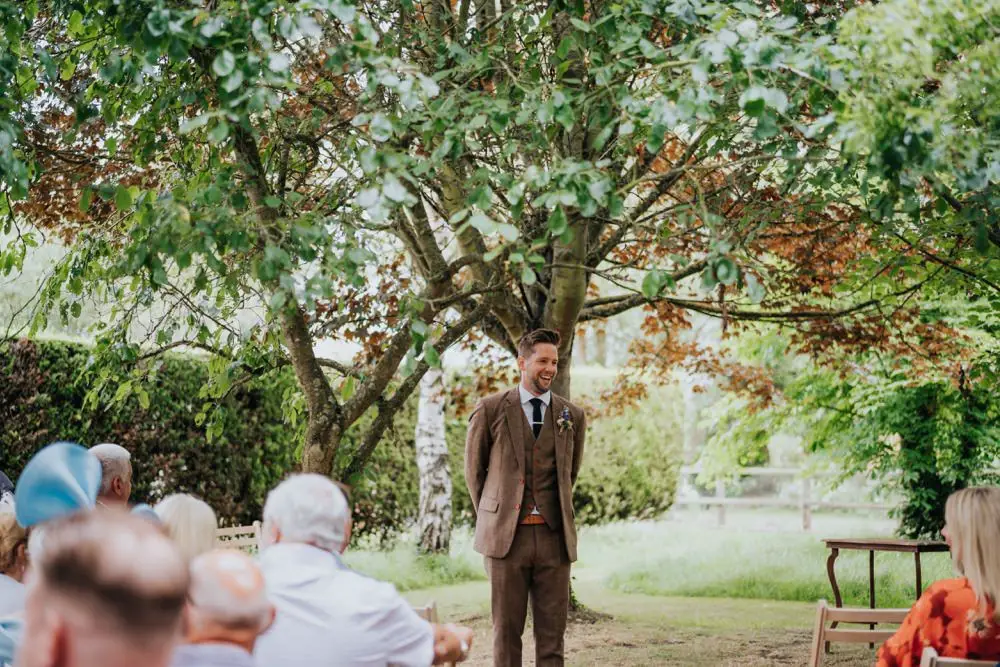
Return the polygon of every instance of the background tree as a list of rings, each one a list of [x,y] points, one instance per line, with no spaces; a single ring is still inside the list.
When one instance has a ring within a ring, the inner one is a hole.
[[[843,283],[886,272],[857,194],[857,180],[831,142],[847,85],[845,48],[834,44],[835,28],[846,7],[771,4],[693,2],[556,3],[344,3],[329,0],[186,3],[168,0],[5,3],[4,54],[0,74],[11,95],[0,105],[0,208],[11,229],[25,220],[66,237],[73,246],[41,293],[34,329],[52,312],[74,318],[87,298],[113,305],[97,330],[93,400],[143,396],[141,378],[163,351],[185,346],[203,349],[217,359],[204,394],[210,436],[221,422],[212,406],[236,384],[287,363],[294,367],[301,393],[288,394],[287,412],[307,412],[303,467],[347,477],[358,474],[402,403],[445,350],[476,326],[507,352],[527,329],[545,325],[564,333],[557,392],[570,395],[573,336],[578,326],[645,306],[646,356],[669,361],[693,355],[677,343],[692,311],[733,321],[791,321],[816,338],[826,336],[844,319],[843,337],[907,300],[928,278],[901,272],[853,293]],[[327,338],[354,339],[364,347],[352,365],[316,356],[316,342]],[[338,447],[345,430],[372,407],[377,413],[360,445],[348,453]],[[16,268],[31,237],[25,233],[3,253],[3,267]],[[597,277],[615,288],[598,294]]]

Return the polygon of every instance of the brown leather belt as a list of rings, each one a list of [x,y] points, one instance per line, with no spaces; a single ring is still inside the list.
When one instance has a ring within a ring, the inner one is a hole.
[[[529,514],[520,521],[520,525],[540,525],[545,524],[545,520],[542,515],[538,514]]]

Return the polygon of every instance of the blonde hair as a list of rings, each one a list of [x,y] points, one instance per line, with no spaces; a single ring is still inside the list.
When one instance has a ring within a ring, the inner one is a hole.
[[[1000,566],[995,562],[1000,549],[1000,487],[971,487],[954,492],[947,500],[945,511],[946,526],[952,543],[952,559],[958,573],[966,577],[977,598],[980,616],[986,617],[987,605],[996,606],[1000,598]],[[992,621],[1000,623],[1000,611],[995,608]]]
[[[187,562],[202,554],[214,549],[216,544],[217,518],[211,507],[202,500],[187,494],[174,494],[165,498],[155,506],[154,510],[162,522],[169,536]]]
[[[14,512],[0,511],[0,574],[6,573],[14,567],[17,556],[18,545],[27,544],[27,531],[18,524]]]

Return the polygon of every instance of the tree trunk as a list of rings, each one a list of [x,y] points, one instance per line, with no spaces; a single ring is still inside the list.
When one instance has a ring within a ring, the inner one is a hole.
[[[417,422],[415,436],[420,495],[418,524],[419,528],[419,551],[426,553],[449,553],[452,524],[452,487],[445,430],[445,411],[443,373],[440,369],[429,369],[421,380]]]

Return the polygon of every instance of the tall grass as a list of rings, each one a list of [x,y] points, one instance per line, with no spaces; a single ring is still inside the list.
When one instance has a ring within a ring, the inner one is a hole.
[[[834,599],[825,566],[829,552],[821,541],[821,537],[862,537],[887,536],[889,524],[847,518],[808,534],[794,529],[775,530],[741,527],[737,516],[732,528],[715,528],[703,521],[666,521],[647,527],[644,534],[633,536],[631,551],[641,551],[642,556],[628,557],[605,575],[605,585],[622,592],[666,596],[747,598],[811,602],[821,598]],[[906,607],[912,604],[916,594],[913,556],[909,554],[875,553],[876,602],[878,606]],[[842,551],[835,564],[838,583],[846,605],[868,606],[868,552]],[[924,554],[922,558],[923,587],[940,578],[953,576],[951,562],[947,554]],[[602,548],[594,544],[598,557]]]

